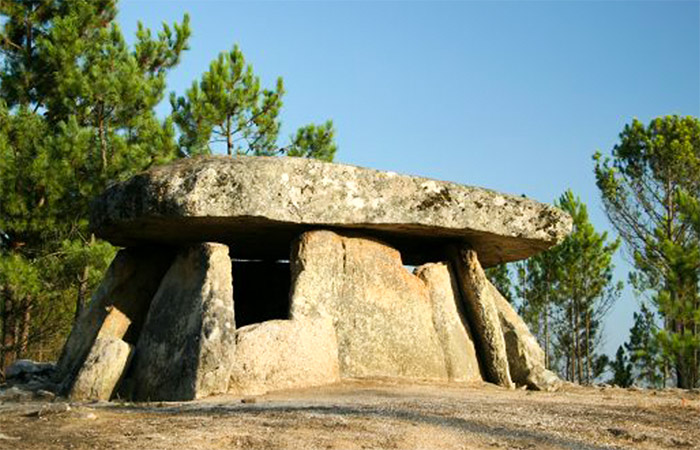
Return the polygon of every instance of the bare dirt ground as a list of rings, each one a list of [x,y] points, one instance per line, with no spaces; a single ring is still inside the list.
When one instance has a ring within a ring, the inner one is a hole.
[[[569,387],[555,393],[504,390],[491,385],[464,385],[377,380],[348,382],[321,388],[280,392],[252,398],[218,397],[187,403],[81,403],[41,402],[7,403],[0,405],[0,449],[165,449],[310,448],[469,448],[556,449],[636,448],[700,448],[700,393],[696,391]]]

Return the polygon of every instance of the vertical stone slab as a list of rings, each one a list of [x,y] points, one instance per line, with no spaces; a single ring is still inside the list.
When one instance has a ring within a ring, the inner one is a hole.
[[[343,377],[397,377],[439,379],[448,379],[441,346],[433,325],[432,312],[428,291],[424,283],[404,268],[398,251],[378,241],[357,237],[345,237],[329,231],[313,231],[302,234],[294,246],[290,260],[292,268],[291,318],[297,320],[326,317],[331,319],[337,335],[340,370]]]
[[[338,358],[338,351],[335,330],[331,320],[319,318],[311,320],[275,320],[254,324],[238,329],[236,333],[235,361],[232,368],[229,386],[229,393],[239,395],[258,395],[274,390],[317,386],[340,381]]]
[[[108,322],[106,328],[112,331],[103,331],[113,337],[135,343],[137,337],[153,297],[165,273],[172,262],[174,252],[168,247],[131,247],[119,251],[107,271],[100,285],[86,308],[75,323],[65,344],[57,364],[56,381],[62,384],[62,392],[69,392],[72,387],[75,377],[85,361],[98,335],[105,325],[105,320],[116,321],[111,326]],[[129,321],[119,320],[118,314],[110,314],[115,309]]]
[[[336,305],[340,300],[344,293],[346,261],[345,256],[345,245],[343,239],[335,233],[328,231],[315,231],[302,234],[292,245],[290,260],[290,266],[292,279],[291,283],[290,316],[294,318],[312,318],[316,317],[331,318],[334,324],[337,322]]]
[[[446,264],[442,263],[429,263],[416,268],[414,272],[427,286],[432,308],[434,326],[442,347],[449,379],[457,381],[483,381],[482,375],[468,323],[464,312],[459,290],[453,277]]]
[[[453,270],[456,276],[466,308],[467,314],[470,321],[471,329],[474,334],[478,352],[487,380],[498,385],[508,388],[515,388],[510,376],[505,341],[501,327],[500,320],[489,282],[479,262],[475,251],[465,246],[458,246],[454,245],[447,248]]]
[[[182,249],[166,274],[154,298],[136,348],[129,377],[133,397],[138,400],[189,400],[226,392],[235,344],[235,327],[233,303],[231,264],[227,246],[221,244],[203,243]]]
[[[512,379],[517,385],[526,386],[531,389],[550,391],[558,389],[563,382],[552,372],[546,369],[544,353],[536,339],[522,319],[507,301],[493,285],[489,283],[492,294],[500,319],[506,345],[510,374]]]

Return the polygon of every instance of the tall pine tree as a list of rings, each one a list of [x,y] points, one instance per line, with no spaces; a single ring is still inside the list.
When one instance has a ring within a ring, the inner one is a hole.
[[[87,210],[90,199],[104,188],[108,182],[126,177],[147,167],[175,157],[174,130],[170,120],[158,120],[152,108],[163,98],[166,72],[177,63],[189,36],[187,19],[171,28],[166,26],[156,37],[140,26],[135,47],[128,49],[115,22],[116,1],[45,0],[41,1],[9,1],[0,3],[0,14],[3,20],[0,35],[2,74],[0,78],[0,172],[0,293],[3,365],[16,357],[49,357],[58,349],[74,315],[82,307],[114,252],[112,247],[91,237],[87,231]]]
[[[589,383],[594,379],[593,368],[598,357],[597,352],[600,343],[602,319],[608,312],[613,303],[619,298],[622,288],[622,282],[612,283],[613,267],[612,258],[620,244],[619,239],[608,243],[607,232],[598,233],[590,222],[586,206],[570,190],[560,197],[557,205],[573,217],[573,231],[561,245],[559,263],[559,293],[563,313],[566,317],[568,324],[559,330],[560,342],[566,342],[569,348],[566,354],[569,379]]]
[[[662,342],[666,359],[670,360],[675,370],[676,386],[689,389],[698,383],[698,359],[694,344],[697,340],[700,316],[697,298],[697,275],[693,254],[698,248],[698,236],[685,218],[679,203],[679,192],[683,191],[696,198],[700,190],[700,120],[693,117],[667,116],[654,119],[646,126],[636,119],[624,128],[610,158],[603,158],[599,152],[595,156],[595,174],[608,218],[623,239],[629,252],[634,259],[635,271],[631,279],[638,291],[650,293],[663,322]]]

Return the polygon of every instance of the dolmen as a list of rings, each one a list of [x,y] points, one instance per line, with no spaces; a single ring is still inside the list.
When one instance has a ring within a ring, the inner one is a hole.
[[[90,225],[95,235],[121,247],[90,302],[74,324],[55,371],[63,393],[76,400],[124,398],[139,401],[183,401],[217,394],[254,395],[276,390],[324,385],[350,378],[392,378],[465,382],[486,381],[506,388],[555,389],[561,381],[545,368],[543,351],[520,317],[486,277],[483,268],[529,257],[558,243],[571,231],[571,218],[557,208],[524,198],[458,184],[300,158],[250,157],[203,157],[180,160],[145,172],[110,187],[93,202]]]

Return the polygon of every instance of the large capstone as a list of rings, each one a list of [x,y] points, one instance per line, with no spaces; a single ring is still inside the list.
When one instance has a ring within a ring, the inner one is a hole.
[[[155,168],[111,187],[96,200],[92,208],[91,225],[96,235],[117,245],[129,245],[157,242],[181,245],[185,242],[222,242],[236,247],[236,258],[287,259],[290,241],[306,230],[322,228],[362,230],[363,235],[377,237],[399,250],[405,262],[412,264],[441,260],[436,251],[445,240],[466,240],[478,254],[483,266],[524,259],[557,243],[570,231],[571,218],[556,208],[524,198],[503,194],[490,190],[447,182],[301,158],[251,157],[202,157],[181,160],[175,163]]]

